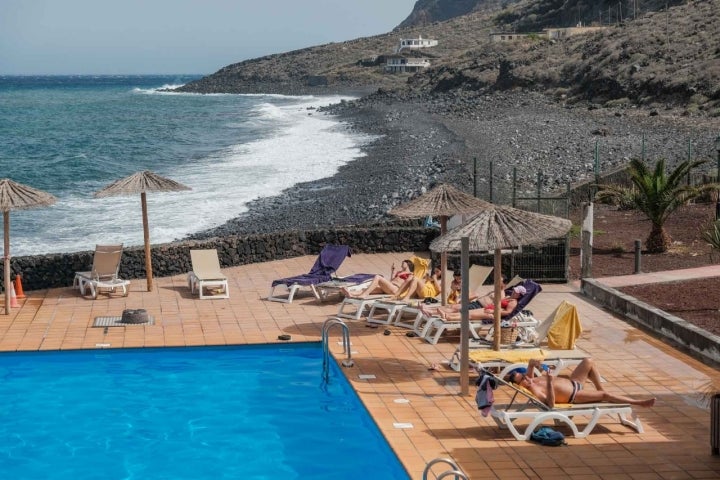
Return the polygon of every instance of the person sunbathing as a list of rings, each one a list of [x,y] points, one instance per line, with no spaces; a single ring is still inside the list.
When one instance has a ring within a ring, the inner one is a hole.
[[[371,295],[382,294],[395,295],[403,291],[398,289],[412,278],[414,269],[414,265],[411,260],[402,260],[400,271],[399,269],[396,273],[394,262],[391,267],[391,274],[389,280],[381,275],[375,275],[369,286],[359,293],[350,292],[347,288],[342,288],[341,292],[345,297],[365,299]]]
[[[398,288],[398,293],[391,298],[394,300],[407,300],[411,298],[416,298],[421,299],[437,297],[440,294],[441,288],[440,280],[441,282],[442,273],[440,267],[435,267],[432,274],[427,273],[423,279],[413,276]]]
[[[513,287],[510,294],[501,300],[500,305],[501,308],[500,313],[501,318],[506,317],[514,312],[520,298],[527,293],[526,288],[520,285]],[[489,303],[482,307],[478,307],[472,308],[468,306],[469,311],[468,313],[470,321],[477,320],[494,320],[494,303]],[[461,309],[454,305],[449,310],[445,308],[438,308],[437,315],[446,320],[453,321],[457,321],[461,320]]]
[[[583,404],[604,402],[615,403],[622,403],[646,407],[652,407],[655,402],[655,398],[640,400],[626,396],[610,394],[603,389],[600,375],[591,358],[584,358],[576,367],[569,376],[563,375],[556,376],[543,369],[540,359],[530,359],[527,369],[514,369],[505,377],[505,381],[519,385],[527,389],[538,399],[551,408],[557,403]],[[596,390],[585,390],[584,385],[589,378]],[[540,376],[535,376],[536,369],[543,372]]]
[[[439,314],[438,310],[442,310],[445,314],[449,313],[460,312],[462,308],[460,294],[461,281],[459,272],[455,272],[453,281],[451,285],[451,293],[448,298],[447,305],[443,307],[438,305],[427,305],[420,308],[424,314],[431,316],[435,316]],[[478,296],[476,292],[471,292],[469,296],[469,301],[468,310],[473,310],[486,307],[490,305],[494,305],[494,290],[482,296]],[[504,293],[508,279],[503,275],[501,278],[501,291]]]

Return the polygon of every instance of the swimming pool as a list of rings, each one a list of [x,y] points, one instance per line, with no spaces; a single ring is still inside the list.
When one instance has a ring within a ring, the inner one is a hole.
[[[319,342],[260,346],[97,350],[0,354],[1,399],[0,404],[0,470],[4,478],[31,479],[239,479],[410,479],[336,364],[331,361],[330,384],[322,384],[322,349]]]

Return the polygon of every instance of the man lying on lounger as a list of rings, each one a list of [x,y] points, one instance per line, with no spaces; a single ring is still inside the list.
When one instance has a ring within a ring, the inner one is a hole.
[[[555,376],[542,369],[540,359],[531,359],[526,370],[516,369],[510,372],[504,379],[509,382],[520,385],[530,391],[538,399],[551,408],[557,403],[570,403],[580,404],[604,402],[617,403],[623,403],[646,407],[654,406],[655,398],[640,400],[629,397],[611,394],[604,391],[599,374],[592,358],[584,358],[577,366],[569,376]],[[585,390],[584,384],[588,378],[595,385],[595,390]],[[534,375],[536,369],[544,372],[539,376]]]

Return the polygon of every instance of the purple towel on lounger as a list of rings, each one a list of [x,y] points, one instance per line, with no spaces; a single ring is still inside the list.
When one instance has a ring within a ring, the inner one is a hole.
[[[526,279],[520,284],[526,289],[526,293],[519,298],[516,306],[511,313],[503,318],[508,319],[512,318],[525,309],[525,308],[536,295],[542,291],[542,287],[534,281],[530,279]],[[506,290],[506,294],[511,294],[512,288]]]
[[[274,280],[271,286],[282,285],[292,285],[296,284],[305,286],[309,285],[313,285],[331,280],[332,276],[342,263],[346,257],[351,256],[351,251],[349,247],[345,245],[326,245],[320,253],[309,273],[292,277]]]

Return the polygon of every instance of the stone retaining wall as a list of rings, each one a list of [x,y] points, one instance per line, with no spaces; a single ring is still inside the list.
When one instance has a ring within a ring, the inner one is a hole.
[[[354,253],[370,253],[414,251],[428,251],[430,242],[439,234],[439,230],[419,227],[408,227],[366,228],[355,227],[347,229],[284,232],[276,234],[233,236],[196,241],[188,241],[154,245],[151,251],[154,276],[161,277],[187,273],[191,268],[189,249],[217,249],[221,266],[226,267],[276,260],[305,255],[317,255],[323,246],[329,243],[350,245]],[[33,290],[71,286],[76,271],[89,271],[92,265],[93,251],[18,257],[11,258],[11,278],[18,274],[22,274],[23,290]],[[122,279],[146,278],[144,247],[124,248],[119,274]]]
[[[348,244],[354,253],[427,252],[431,241],[439,235],[439,230],[415,225],[376,226],[343,228],[307,231],[293,231],[274,234],[235,236],[153,245],[151,252],[154,277],[163,277],[188,273],[191,269],[189,249],[217,249],[221,266],[225,267],[264,262],[306,255],[317,255],[325,244]],[[71,253],[16,257],[11,260],[11,278],[22,273],[23,290],[36,290],[71,286],[76,271],[89,271],[92,265],[93,251]],[[515,262],[503,257],[503,269],[540,281],[558,281],[557,275],[566,270],[565,258],[546,246],[527,250],[522,256],[522,263],[516,255]],[[119,273],[122,279],[146,278],[144,250],[143,246],[124,248]],[[492,255],[470,255],[471,263],[492,265]],[[447,263],[450,270],[459,268],[459,255],[451,254]],[[542,265],[542,269],[528,270],[528,265]],[[556,248],[566,251],[565,242],[561,241]],[[433,260],[439,263],[439,254],[433,254]],[[0,286],[4,276],[0,275]]]

